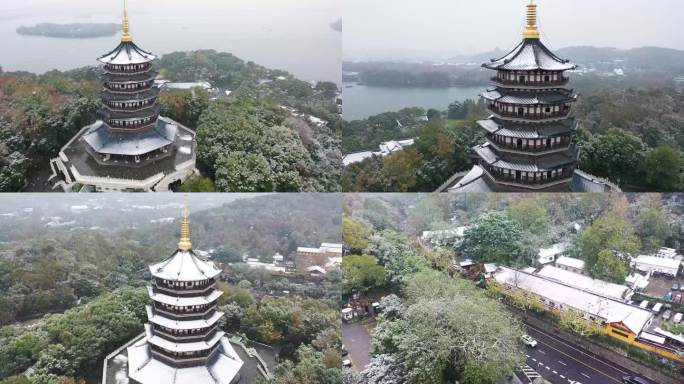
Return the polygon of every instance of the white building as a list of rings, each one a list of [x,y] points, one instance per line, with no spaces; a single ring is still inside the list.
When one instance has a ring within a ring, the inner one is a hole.
[[[557,257],[561,256],[566,250],[567,244],[563,243],[557,243],[548,248],[543,248],[539,250],[538,255],[538,262],[543,265],[551,263],[555,261]]]
[[[585,263],[582,259],[573,258],[565,256],[559,256],[554,263],[555,266],[562,269],[580,274],[584,272]]]
[[[661,273],[673,276],[677,276],[679,274],[679,270],[681,266],[681,260],[671,259],[662,257],[641,255],[632,260],[632,266],[641,272],[645,272],[651,274],[655,272]]]
[[[586,290],[580,289],[543,276],[535,275],[502,266],[494,276],[496,281],[507,286],[530,292],[541,298],[547,307],[560,310],[573,309],[580,312],[586,320],[598,323],[613,324],[621,324],[637,335],[643,330],[650,326],[654,317],[652,312],[630,305],[618,300],[595,294]]]
[[[563,283],[571,286],[580,289],[599,295],[623,301],[629,299],[633,292],[629,287],[599,280],[577,273],[549,265],[543,267],[540,271],[536,273],[537,275]]]

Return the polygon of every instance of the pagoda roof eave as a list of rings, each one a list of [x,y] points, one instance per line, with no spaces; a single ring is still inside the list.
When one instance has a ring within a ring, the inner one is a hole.
[[[216,311],[210,318],[201,320],[174,320],[154,313],[151,306],[147,304],[146,310],[148,321],[155,324],[169,328],[178,330],[191,329],[197,329],[210,327],[217,323],[218,321],[224,314],[223,312]]]
[[[150,52],[146,51],[142,49],[132,42],[121,42],[118,46],[111,51],[103,55],[96,60],[104,64],[122,65],[131,64],[141,64],[150,62],[156,59],[156,56]]]
[[[155,292],[151,286],[147,286],[149,296],[153,301],[170,305],[181,306],[201,305],[210,304],[218,299],[224,292],[217,289],[212,290],[209,295],[201,296],[189,297],[173,296]]]
[[[540,172],[551,171],[560,167],[576,163],[578,154],[578,149],[574,146],[565,151],[542,157],[535,158],[524,156],[510,156],[502,157],[493,150],[488,143],[477,146],[473,148],[477,156],[491,166],[517,171],[530,172]]]
[[[562,59],[549,50],[539,39],[524,39],[508,53],[501,57],[482,64],[484,68],[495,70],[509,70],[534,71],[538,70],[547,71],[563,71],[576,69],[577,65],[569,62],[569,60]]]
[[[199,281],[211,279],[219,275],[222,272],[211,262],[200,259],[192,250],[185,251],[183,250],[177,250],[171,257],[164,261],[156,264],[150,265],[149,269],[152,275],[156,278],[174,281],[183,281],[187,282],[194,281]]]
[[[219,343],[221,338],[225,335],[225,332],[219,330],[209,341],[191,342],[182,342],[178,343],[170,341],[154,334],[150,325],[145,323],[146,337],[149,343],[170,351],[177,352],[194,352],[206,350],[213,348]]]
[[[560,136],[574,132],[578,129],[579,120],[571,119],[559,122],[528,124],[530,123],[502,122],[491,115],[488,119],[476,121],[479,126],[491,134],[515,138],[529,139],[546,138],[550,138]]]
[[[486,91],[479,95],[486,100],[499,102],[504,104],[527,105],[554,105],[575,102],[579,96],[571,90],[559,90],[539,92],[512,91],[505,89],[493,88]]]

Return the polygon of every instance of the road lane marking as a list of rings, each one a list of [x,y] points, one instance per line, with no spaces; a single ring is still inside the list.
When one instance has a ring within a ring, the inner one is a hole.
[[[563,375],[558,375],[563,379],[565,379],[565,376]]]
[[[618,383],[622,384],[623,383],[619,380],[598,369],[593,367],[582,361],[577,359],[570,355],[564,352],[559,350],[544,342],[538,340],[538,342],[543,344],[552,349],[587,367],[594,371],[598,372],[615,382]]]
[[[583,372],[581,372],[581,375],[586,376],[584,377],[589,378],[591,377]]]
[[[536,358],[532,358],[532,360],[536,362],[537,361]]]
[[[559,363],[565,366],[566,366],[568,365],[564,362],[560,360],[558,360]]]
[[[554,374],[558,374],[558,372],[554,370],[552,371]]]
[[[546,353],[542,350],[538,350],[538,352],[545,355]]]
[[[555,340],[568,347],[579,352],[583,355],[588,356],[601,363],[618,371],[623,374],[630,374],[630,372],[623,370],[620,366],[612,365],[606,361],[602,360],[603,358],[599,359],[599,358],[593,355],[588,354],[560,338],[550,334],[528,323],[525,323],[528,327],[537,332],[543,335]]]

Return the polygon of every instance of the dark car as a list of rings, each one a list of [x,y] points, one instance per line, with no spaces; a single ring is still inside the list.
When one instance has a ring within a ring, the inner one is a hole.
[[[641,377],[637,376],[627,376],[623,377],[622,382],[625,384],[650,384],[647,380]]]

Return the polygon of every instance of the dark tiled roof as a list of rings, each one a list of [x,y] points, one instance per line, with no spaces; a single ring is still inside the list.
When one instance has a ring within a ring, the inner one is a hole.
[[[525,156],[515,156],[511,155],[501,156],[495,152],[487,142],[485,144],[474,147],[474,151],[478,156],[487,163],[496,167],[526,172],[534,172],[549,171],[564,165],[576,162],[578,154],[577,148],[573,147],[565,151],[559,152],[536,158]]]
[[[102,154],[121,155],[142,155],[156,150],[173,143],[178,127],[176,124],[169,124],[159,119],[154,129],[139,133],[129,133],[113,132],[101,121],[96,122],[84,135],[83,138],[90,146],[95,151]]]
[[[98,58],[99,61],[105,64],[114,64],[118,65],[146,63],[152,61],[156,58],[153,54],[142,49],[132,42],[121,42],[115,49]]]
[[[568,90],[539,91],[535,92],[523,91],[513,91],[502,89],[492,89],[484,92],[481,96],[487,100],[510,104],[535,105],[539,104],[543,105],[547,105],[572,102],[576,101],[578,95]]]
[[[478,125],[490,133],[508,137],[528,139],[543,138],[549,138],[577,131],[578,121],[574,119],[567,119],[562,121],[554,122],[530,124],[515,122],[504,122],[494,117],[490,117],[489,119],[477,121]]]

